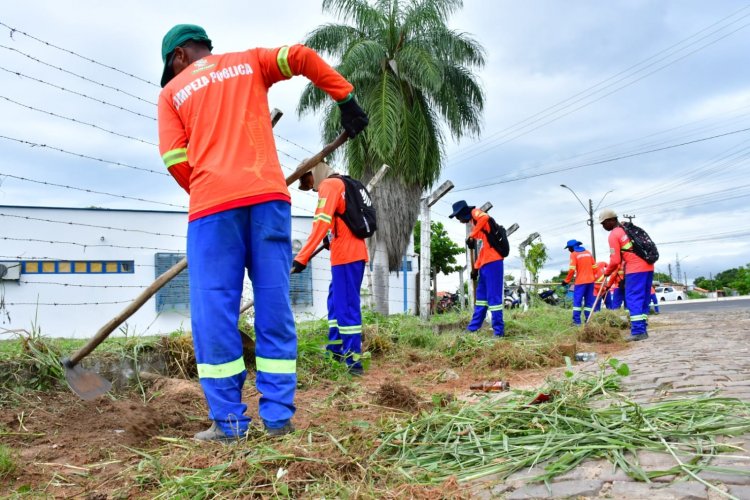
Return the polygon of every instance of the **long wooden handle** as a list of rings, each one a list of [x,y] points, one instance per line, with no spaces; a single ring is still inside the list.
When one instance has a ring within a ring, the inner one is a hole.
[[[69,358],[71,367],[79,363],[83,358],[89,354],[119,326],[145,304],[153,295],[182,271],[188,267],[187,258],[183,258],[159,277],[116,316],[99,329],[93,338]],[[327,145],[318,153],[303,163],[291,174],[286,179],[286,185],[289,186],[339,147],[346,142],[348,135],[343,131],[333,142]]]

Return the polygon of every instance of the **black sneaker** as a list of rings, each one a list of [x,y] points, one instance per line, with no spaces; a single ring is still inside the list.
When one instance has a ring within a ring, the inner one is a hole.
[[[265,430],[268,436],[275,437],[279,437],[294,432],[295,428],[291,422],[287,422],[283,427],[277,428],[270,428],[265,425]]]
[[[350,366],[348,369],[349,374],[356,377],[360,377],[364,375],[364,369],[361,367]]]
[[[633,335],[629,336],[626,340],[626,342],[634,342],[641,341],[646,339],[650,336],[646,333],[638,335]]]

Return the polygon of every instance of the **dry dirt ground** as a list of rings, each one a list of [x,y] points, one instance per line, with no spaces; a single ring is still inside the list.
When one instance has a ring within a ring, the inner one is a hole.
[[[197,382],[181,379],[161,378],[151,381],[141,390],[105,396],[90,402],[84,402],[66,388],[55,392],[24,392],[0,409],[0,441],[15,452],[16,471],[0,481],[0,496],[26,490],[52,497],[100,499],[119,497],[152,498],[159,488],[142,474],[142,463],[149,453],[158,452],[169,460],[178,460],[183,467],[198,469],[226,462],[225,447],[211,444],[197,448],[189,439],[194,433],[207,427],[207,413],[201,389]],[[289,466],[289,477],[312,481],[320,474],[340,474],[342,478],[362,479],[354,455],[368,456],[373,442],[356,443],[356,434],[364,428],[372,428],[389,415],[404,418],[432,405],[437,401],[468,397],[470,384],[488,380],[508,380],[513,388],[532,388],[538,386],[554,369],[476,373],[470,368],[456,369],[457,379],[440,381],[445,369],[430,360],[415,358],[409,367],[398,366],[383,357],[374,359],[366,377],[317,383],[314,388],[298,391],[296,402],[298,408],[294,423],[300,432],[281,441],[280,447],[294,453],[319,453],[328,459],[327,471],[311,470],[318,464],[298,461]],[[430,498],[461,495],[459,485],[446,484],[439,489],[406,485],[389,493],[390,497]],[[255,420],[259,396],[250,379],[244,391],[249,413]],[[578,350],[597,351],[603,356],[626,347],[616,344],[579,344]],[[350,443],[346,459],[331,444],[331,440]],[[198,449],[200,453],[186,452],[186,441],[192,451]],[[315,442],[327,443],[316,450]]]

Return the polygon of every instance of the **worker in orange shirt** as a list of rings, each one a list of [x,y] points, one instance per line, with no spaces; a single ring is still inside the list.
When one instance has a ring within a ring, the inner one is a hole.
[[[365,240],[356,236],[348,226],[342,216],[346,211],[345,181],[339,176],[325,163],[321,161],[312,171],[312,189],[318,192],[318,204],[313,220],[312,230],[304,246],[294,258],[292,265],[292,273],[298,273],[305,269],[314,251],[321,242],[328,238],[331,255],[331,269],[332,279],[329,287],[328,304],[329,338],[327,349],[335,359],[342,360],[346,363],[349,373],[356,376],[363,376],[361,343],[362,323],[360,301],[360,290],[368,257]],[[300,188],[305,191],[309,186],[310,175],[300,180]]]
[[[466,242],[470,249],[477,248],[478,254],[471,277],[478,276],[474,314],[470,323],[467,328],[468,331],[476,331],[480,329],[485,319],[488,310],[491,314],[492,326],[495,337],[504,337],[503,300],[504,282],[503,257],[489,244],[487,233],[489,229],[489,215],[483,211],[472,206],[467,205],[466,201],[462,200],[453,204],[453,211],[449,217],[454,218],[465,224],[472,223],[472,229]]]
[[[565,248],[569,250],[570,254],[570,260],[569,271],[566,277],[563,281],[563,285],[568,285],[575,275],[575,287],[573,297],[573,305],[572,320],[574,324],[581,325],[581,311],[587,320],[592,311],[595,299],[594,292],[594,272],[596,268],[596,264],[591,253],[583,247],[580,241],[574,239],[567,242]]]
[[[600,311],[602,305],[605,301],[608,286],[603,289],[605,279],[604,272],[608,263],[602,261],[596,263],[594,270],[594,289],[593,291],[595,298],[594,312]],[[595,299],[598,298],[598,301]]]
[[[192,332],[199,378],[209,407],[210,428],[195,435],[198,440],[223,441],[244,436],[250,423],[241,394],[246,375],[241,336],[237,328],[244,272],[248,272],[255,291],[256,385],[260,393],[259,414],[269,435],[280,435],[293,431],[297,341],[289,294],[289,268],[291,264],[291,200],[275,149],[267,97],[269,88],[277,82],[302,74],[338,102],[343,127],[352,138],[367,125],[367,117],[352,96],[353,86],[310,49],[299,44],[271,49],[257,48],[235,53],[212,54],[212,42],[202,27],[182,23],[169,30],[163,38],[161,52],[164,67],[158,104],[159,151],[169,172],[190,196],[187,241],[189,269]]]
[[[606,308],[612,310],[621,308],[624,300],[624,271],[620,268],[611,274],[608,279],[605,278],[607,289],[606,291],[607,295],[605,301]]]
[[[655,314],[660,314],[659,303],[656,294],[654,286],[652,284],[650,291],[650,301],[649,308],[653,308]]]
[[[631,327],[631,334],[627,341],[640,341],[648,338],[647,325],[650,290],[653,281],[654,265],[647,262],[635,253],[632,242],[618,220],[617,213],[608,208],[602,210],[599,215],[599,221],[603,228],[610,233],[608,239],[610,250],[610,260],[604,275],[609,276],[617,270],[620,266],[624,267],[625,283],[625,304],[629,312]]]

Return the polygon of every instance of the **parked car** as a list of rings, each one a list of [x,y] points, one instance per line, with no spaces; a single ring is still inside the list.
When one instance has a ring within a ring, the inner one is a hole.
[[[658,286],[660,287],[655,287],[655,291],[658,302],[673,301],[679,301],[684,300],[687,298],[685,293],[670,286]]]

